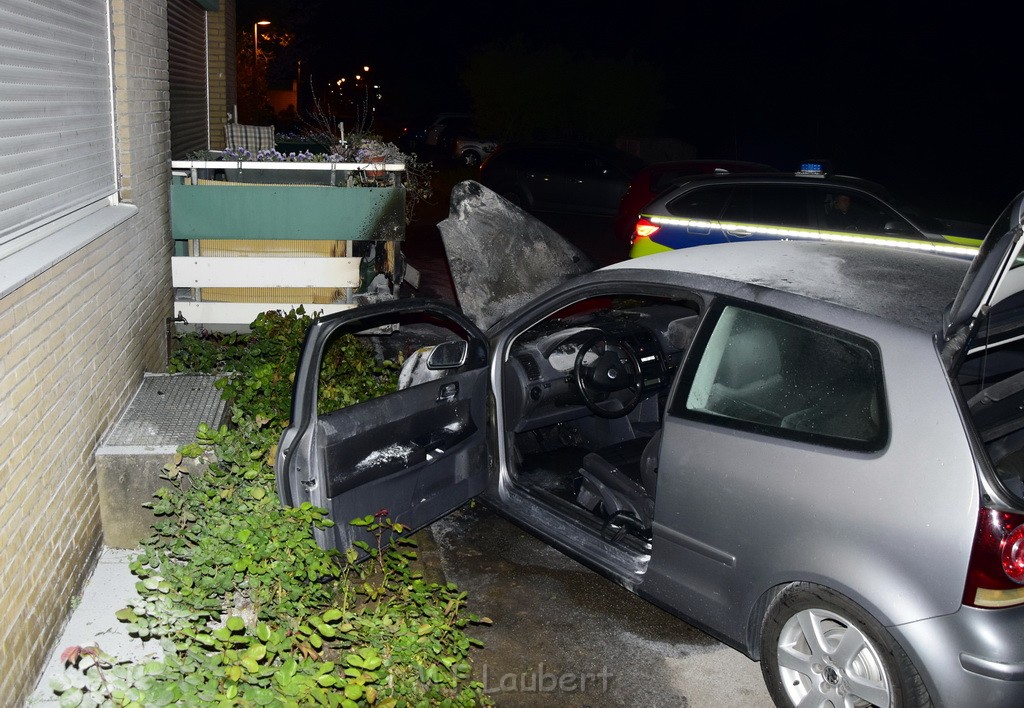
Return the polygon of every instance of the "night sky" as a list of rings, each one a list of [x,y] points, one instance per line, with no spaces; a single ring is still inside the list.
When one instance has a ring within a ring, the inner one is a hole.
[[[506,5],[452,0],[443,4],[393,0],[383,3],[340,3],[327,0],[237,0],[238,28],[251,34],[254,19],[268,19],[295,32],[305,71],[322,76],[349,73],[362,64],[373,65],[376,79],[404,100],[395,122],[413,122],[438,111],[469,109],[458,79],[475,49],[519,35],[538,46],[556,46],[605,58],[638,57],[660,68],[665,104],[657,133],[693,144],[699,156],[765,161],[787,171],[805,158],[826,158],[838,172],[873,179],[941,216],[989,222],[1024,185],[1016,170],[1024,154],[1015,90],[1021,65],[1020,12],[984,11],[964,2],[678,2],[663,11],[650,4],[517,1]],[[644,110],[646,96],[637,95],[636,110]]]

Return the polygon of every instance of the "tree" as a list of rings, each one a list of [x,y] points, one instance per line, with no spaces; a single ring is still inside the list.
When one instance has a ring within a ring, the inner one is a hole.
[[[270,124],[274,119],[274,110],[267,99],[271,77],[280,80],[281,66],[285,67],[284,71],[294,72],[295,61],[292,56],[294,36],[290,33],[267,30],[261,31],[257,50],[251,30],[238,30],[236,41],[236,80],[239,123]],[[292,74],[286,74],[290,80]]]

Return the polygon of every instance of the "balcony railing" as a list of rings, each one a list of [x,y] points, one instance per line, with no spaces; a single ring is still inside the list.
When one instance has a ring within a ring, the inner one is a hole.
[[[402,184],[403,164],[281,162],[176,161],[171,163],[171,231],[176,243],[171,272],[175,294],[175,313],[191,323],[210,325],[244,325],[252,321],[259,312],[303,306],[307,312],[335,312],[353,306],[353,294],[381,272],[393,282],[401,269],[400,243],[405,233],[405,189]]]

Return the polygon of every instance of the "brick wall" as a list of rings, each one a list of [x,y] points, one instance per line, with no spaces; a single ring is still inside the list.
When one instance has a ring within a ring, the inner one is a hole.
[[[219,150],[225,147],[224,127],[227,115],[233,111],[236,101],[236,52],[235,7],[234,2],[222,1],[217,12],[208,12],[209,92],[210,115],[209,117],[211,149]]]
[[[123,199],[139,206],[136,215],[0,300],[0,703],[19,706],[32,688],[80,587],[93,568],[102,539],[96,490],[94,451],[103,433],[127,405],[145,372],[166,369],[166,317],[171,314],[170,251],[168,204],[169,152],[166,13],[162,0],[113,0],[117,135]]]

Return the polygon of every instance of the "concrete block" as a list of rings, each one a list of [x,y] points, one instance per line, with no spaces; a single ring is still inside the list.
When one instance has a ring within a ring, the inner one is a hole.
[[[96,465],[104,543],[112,548],[137,548],[141,540],[151,535],[156,516],[142,504],[153,501],[153,495],[168,482],[159,476],[179,447],[195,441],[195,432],[200,423],[218,427],[225,418],[225,403],[213,385],[217,376],[177,374],[173,375],[146,375],[139,390],[122,416],[107,434],[96,454]]]

